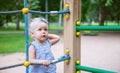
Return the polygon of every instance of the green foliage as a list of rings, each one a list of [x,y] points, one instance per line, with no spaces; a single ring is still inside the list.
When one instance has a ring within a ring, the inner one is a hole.
[[[105,6],[111,6],[113,1],[114,0],[107,0],[107,3],[106,1]]]
[[[29,9],[34,10],[39,10],[41,6],[39,6],[40,2],[40,0],[28,0]]]
[[[83,0],[81,4],[82,4],[82,13],[81,11],[82,15],[81,13],[82,17],[81,20],[84,21],[86,21],[86,14],[89,8],[90,4],[90,0],[88,1]]]
[[[120,16],[120,9],[119,11],[120,4],[120,0],[113,0],[111,6],[108,6],[106,10],[106,12],[109,12],[105,14],[107,14],[107,18],[108,20],[117,21],[119,24]]]
[[[7,0],[7,2],[4,1],[6,0],[0,0],[0,11],[14,11],[12,10],[22,9],[23,7],[23,0],[14,0],[10,1],[12,0]]]
[[[120,17],[120,9],[119,11],[120,4],[120,0],[84,0],[86,1],[83,0],[82,3],[82,21],[90,21],[88,22],[93,21],[97,21],[98,23],[99,19],[99,16],[102,15],[103,15],[105,20],[111,20],[118,21],[119,23]],[[100,14],[101,8],[105,10],[103,10],[104,12],[103,13],[105,14]]]
[[[112,2],[114,1],[112,0],[90,0],[92,4],[93,3],[103,3],[103,5],[107,6],[111,6]]]
[[[0,0],[0,11],[6,11],[4,12],[10,11],[21,10],[23,7],[23,0],[14,0],[10,1],[12,0],[7,0],[7,2],[4,0]],[[1,22],[0,23],[1,23],[3,24],[0,24],[1,25],[5,24],[7,22],[12,22],[12,20],[16,20],[16,18],[12,18],[17,15],[15,14],[0,14],[0,16]],[[20,15],[19,13],[19,18],[21,18]]]
[[[81,18],[83,22],[90,21],[88,22],[93,21],[97,21],[98,23],[99,19],[100,9],[102,6],[105,10],[105,17],[104,15],[105,20],[111,20],[118,21],[119,23],[120,17],[120,9],[119,11],[120,4],[120,0],[82,0],[82,11],[81,16],[82,14]],[[3,1],[5,0],[0,0],[0,11],[8,11],[17,10],[21,10],[24,6],[23,0],[7,0],[7,2]],[[29,9],[34,10],[41,11],[45,11],[45,1],[47,0],[28,0],[28,5]],[[0,15],[0,26],[1,26],[5,23],[7,22],[5,21],[10,22],[16,22],[16,14],[11,14],[13,15]],[[60,1],[56,0],[48,0],[48,11],[59,11],[60,7]],[[49,14],[48,19],[51,22],[57,22],[58,20],[58,16],[50,16]],[[45,17],[45,15],[37,14],[33,14],[32,17]],[[20,21],[24,21],[24,16],[21,14],[19,14]],[[7,18],[8,20],[8,21],[6,20]]]

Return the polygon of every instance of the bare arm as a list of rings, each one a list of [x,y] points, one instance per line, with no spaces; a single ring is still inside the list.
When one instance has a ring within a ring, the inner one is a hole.
[[[33,45],[30,45],[29,50],[29,61],[33,63],[40,63],[44,65],[45,66],[47,66],[51,63],[47,60],[39,60],[35,59],[35,52],[36,54],[35,49]]]
[[[57,43],[60,39],[61,38],[57,35],[53,34],[48,34],[48,38],[52,44],[53,45]]]

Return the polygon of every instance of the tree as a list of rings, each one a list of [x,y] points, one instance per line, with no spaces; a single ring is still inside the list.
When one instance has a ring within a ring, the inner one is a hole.
[[[106,19],[110,21],[117,21],[119,25],[120,17],[120,9],[119,11],[120,4],[120,0],[113,0],[112,4],[110,5],[112,6],[107,7],[107,11],[106,9],[107,13],[107,15]]]
[[[0,0],[0,11],[6,11],[12,9],[10,4],[13,3],[11,0],[7,0],[7,4],[4,0]],[[5,20],[5,18],[8,18],[9,15],[4,15],[0,14],[0,26],[1,28],[4,24]],[[7,20],[8,20],[9,19],[7,19]]]
[[[7,0],[7,2],[3,1],[5,0],[0,0],[0,8],[1,10],[0,11],[6,11],[4,12],[10,11],[21,10],[23,6],[23,0],[16,0],[10,1],[12,0]],[[14,19],[18,19],[16,20],[17,22],[16,21],[17,24],[16,29],[19,29],[19,18],[20,14],[10,14],[12,15],[8,14],[6,14],[2,15],[1,13],[1,18],[3,25],[6,20],[7,22],[5,23],[7,23],[11,20],[13,20],[13,17],[14,16],[16,16],[16,18],[14,18]]]
[[[104,25],[104,22],[106,18],[106,7],[113,5],[112,4],[112,0],[87,0],[82,2],[84,2],[84,4],[82,6],[87,9],[87,10],[88,11],[83,10],[86,12],[86,16],[85,14],[83,15],[87,17],[86,18],[89,22],[94,21],[99,21],[99,25]],[[85,3],[86,5],[87,6],[84,5]],[[85,18],[84,16],[83,18]],[[87,7],[88,7],[89,8],[87,8]]]

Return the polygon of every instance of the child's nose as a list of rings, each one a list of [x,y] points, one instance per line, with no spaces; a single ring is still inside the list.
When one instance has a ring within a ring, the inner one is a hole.
[[[43,30],[42,32],[44,35],[46,31]]]
[[[45,32],[42,33],[45,34]]]

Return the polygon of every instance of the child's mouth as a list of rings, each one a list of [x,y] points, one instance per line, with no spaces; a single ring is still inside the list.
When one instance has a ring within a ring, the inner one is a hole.
[[[44,34],[43,37],[46,37]]]

